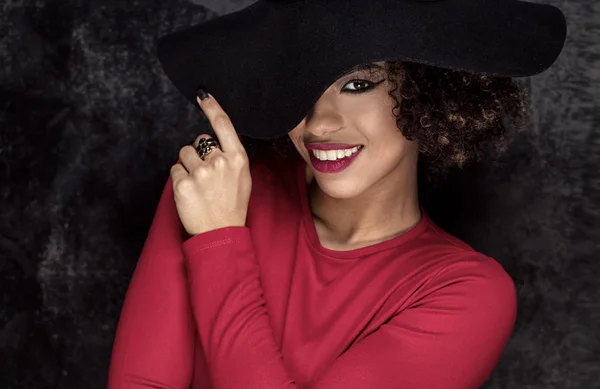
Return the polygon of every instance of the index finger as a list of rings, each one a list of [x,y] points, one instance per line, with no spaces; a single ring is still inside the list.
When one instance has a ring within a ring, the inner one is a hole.
[[[208,97],[204,101],[197,97],[197,101],[210,123],[217,137],[223,152],[232,151],[243,151],[244,149],[240,139],[228,115],[224,111],[220,105],[213,96],[207,93]]]

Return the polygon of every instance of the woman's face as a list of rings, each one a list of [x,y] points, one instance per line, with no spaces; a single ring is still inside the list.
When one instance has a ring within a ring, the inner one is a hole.
[[[340,78],[326,90],[306,117],[288,134],[299,153],[303,157],[322,191],[333,198],[346,199],[356,197],[371,188],[390,182],[394,186],[407,175],[416,176],[416,161],[418,154],[417,142],[408,141],[399,131],[392,110],[395,102],[387,93],[389,86],[383,71],[383,62],[376,62],[382,69],[375,72],[363,70],[348,74]],[[338,143],[363,146],[354,160],[345,170],[337,173],[327,173],[316,170],[311,161],[310,152],[306,147],[315,144]]]

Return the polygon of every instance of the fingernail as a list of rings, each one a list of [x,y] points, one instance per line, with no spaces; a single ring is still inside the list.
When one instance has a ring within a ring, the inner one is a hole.
[[[196,92],[197,96],[201,99],[199,100],[204,100],[208,98],[209,97],[207,93],[200,87],[199,87]]]

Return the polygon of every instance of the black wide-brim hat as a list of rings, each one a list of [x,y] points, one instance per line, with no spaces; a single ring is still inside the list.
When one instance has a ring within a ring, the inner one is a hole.
[[[408,61],[493,76],[524,77],[541,73],[555,62],[563,47],[566,35],[566,21],[562,12],[554,6],[514,0],[262,0],[235,12],[163,37],[158,41],[158,55],[164,70],[171,81],[188,100],[196,105],[196,89],[201,86],[215,97],[231,119],[238,133],[251,137],[265,139],[283,136],[298,125],[329,86],[350,69],[356,66],[384,60]]]

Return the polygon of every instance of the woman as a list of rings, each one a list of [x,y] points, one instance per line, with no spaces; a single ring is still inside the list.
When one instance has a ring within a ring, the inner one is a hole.
[[[509,77],[475,74],[477,55],[468,72],[404,60],[381,60],[353,67],[331,61],[332,71],[300,90],[300,104],[286,105],[279,94],[265,91],[258,101],[237,102],[225,94],[213,96],[200,89],[195,100],[208,119],[218,139],[201,134],[192,145],[183,147],[167,181],[122,310],[111,362],[109,388],[343,388],[462,389],[479,387],[490,375],[512,332],[516,316],[515,285],[499,263],[435,226],[418,202],[417,173],[438,174],[485,153],[489,144],[502,144],[506,116],[518,127],[527,121],[522,89]],[[211,27],[222,35],[229,22],[243,25],[261,12],[273,16],[293,8],[298,21],[329,15],[316,1],[277,2],[260,2]],[[264,128],[266,113],[253,109],[267,102],[282,115],[268,118],[280,127],[304,113],[292,129],[280,128],[296,151],[292,153],[278,147],[254,150],[242,144],[238,133],[257,137],[273,130]],[[191,60],[187,71],[166,64],[173,56],[162,56],[163,65],[174,84],[189,98],[189,86],[181,80],[205,77],[203,84],[221,70],[217,63],[198,70],[199,62]],[[444,19],[455,5],[414,6],[401,2],[377,17],[414,17],[428,12]],[[505,70],[534,73],[554,59],[512,59]],[[231,82],[245,93],[251,93],[253,69]],[[349,0],[356,7],[334,7],[327,12],[349,16],[362,9],[361,1]],[[302,24],[276,24],[282,18],[264,18],[262,22],[294,31]],[[547,8],[534,8],[520,17],[536,22]],[[345,72],[323,91],[320,85],[345,66]],[[516,42],[498,41],[492,59],[503,56],[503,45]],[[290,75],[290,86],[301,86],[303,75]],[[501,65],[481,63],[481,70],[499,71]],[[232,119],[246,116],[256,120],[239,126]],[[556,52],[557,41],[537,45]],[[439,49],[422,51],[422,62]],[[437,31],[439,40],[453,31]],[[264,26],[257,22],[254,31],[258,35]],[[223,85],[213,80],[209,91]],[[335,39],[348,39],[348,30]],[[436,37],[433,29],[422,32]],[[273,68],[258,71],[272,74]],[[193,56],[189,50],[179,54]]]

